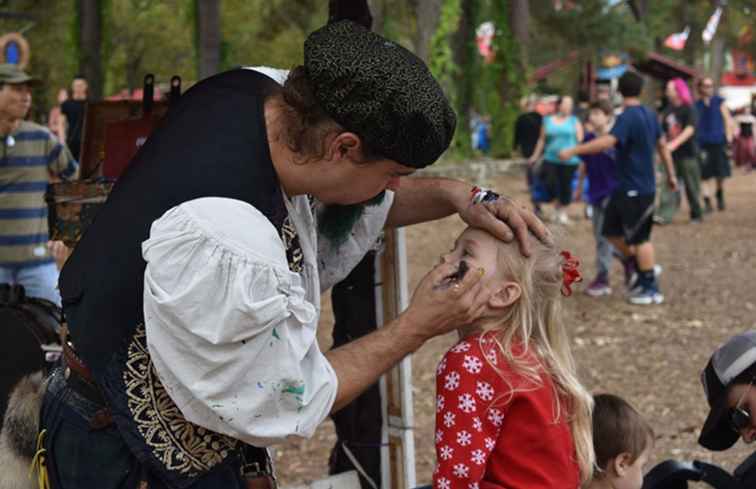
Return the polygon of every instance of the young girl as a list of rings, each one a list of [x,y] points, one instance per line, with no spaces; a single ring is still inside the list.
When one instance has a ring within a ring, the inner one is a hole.
[[[597,473],[586,489],[641,489],[643,485],[643,473],[653,445],[653,430],[635,409],[622,399],[614,395],[602,394],[594,397],[593,426],[593,439],[596,456]]]
[[[509,489],[565,488],[574,489],[590,479],[594,460],[591,433],[591,397],[577,378],[567,335],[561,321],[561,294],[569,295],[571,283],[579,278],[576,259],[532,238],[532,256],[525,259],[514,245],[501,242],[484,231],[468,228],[459,237],[453,250],[441,258],[446,263],[466,262],[466,269],[485,269],[481,283],[491,294],[484,320],[460,328],[461,341],[447,352],[437,368],[436,467],[433,484],[436,489],[505,487]]]

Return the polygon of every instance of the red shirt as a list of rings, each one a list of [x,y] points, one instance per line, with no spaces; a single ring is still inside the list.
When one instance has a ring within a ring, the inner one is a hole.
[[[434,489],[483,489],[492,488],[525,489],[553,488],[576,489],[580,484],[579,469],[576,461],[573,438],[564,413],[566,406],[562,402],[560,419],[555,423],[555,395],[551,379],[546,373],[541,373],[541,382],[537,383],[518,372],[507,361],[489,332],[468,337],[449,350],[439,364],[437,370],[436,454],[437,462],[434,478]],[[531,349],[522,360],[539,365]],[[522,355],[522,346],[516,346],[514,355]]]

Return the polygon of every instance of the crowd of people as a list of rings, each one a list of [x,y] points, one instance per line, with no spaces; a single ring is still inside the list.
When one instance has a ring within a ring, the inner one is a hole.
[[[660,112],[643,109],[644,119],[633,131],[643,131],[649,142],[658,147],[658,156],[637,153],[638,141],[628,154],[623,154],[624,142],[620,139],[594,153],[571,153],[579,142],[588,143],[602,136],[616,136],[623,126],[629,106],[615,107],[607,91],[600,91],[598,100],[577,112],[569,96],[558,97],[553,113],[543,115],[534,109],[539,100],[535,96],[527,99],[516,125],[514,147],[528,161],[527,182],[535,212],[546,219],[543,203],[555,202],[552,220],[564,225],[572,224],[568,209],[573,202],[586,202],[586,214],[592,219],[596,245],[596,275],[584,289],[587,294],[596,297],[612,294],[608,274],[615,256],[622,262],[629,302],[636,304],[657,304],[663,302],[656,278],[661,272],[661,267],[652,262],[652,249],[643,253],[644,243],[649,242],[652,224],[669,225],[681,208],[681,194],[685,194],[692,223],[702,223],[707,213],[726,210],[725,181],[731,176],[730,151],[739,165],[749,172],[753,165],[754,143],[750,108],[743,108],[734,118],[721,97],[715,94],[712,78],[705,77],[697,81],[698,100],[694,99],[686,81],[680,78],[671,79],[666,83]],[[627,216],[625,246],[610,240],[612,223],[605,220],[612,210],[612,196],[622,192],[632,199],[619,206],[626,213],[629,207],[637,207],[635,216]],[[625,98],[621,78],[618,91]],[[627,158],[618,168],[618,159]],[[671,165],[667,165],[666,152],[671,160]]]
[[[65,339],[63,361],[44,385],[37,455],[44,455],[43,471],[53,489],[170,487],[213,488],[275,487],[269,456],[264,447],[292,436],[309,437],[324,419],[350,403],[393,366],[433,337],[457,330],[460,339],[441,359],[436,372],[436,467],[433,477],[437,489],[590,487],[640,489],[655,437],[652,428],[628,402],[612,394],[592,395],[580,380],[562,315],[563,304],[580,278],[579,261],[563,249],[533,212],[494,192],[454,180],[405,178],[436,161],[450,144],[457,120],[444,93],[423,62],[405,48],[369,31],[370,22],[335,18],[306,38],[303,65],[293,68],[280,83],[257,71],[239,68],[205,79],[189,90],[139,152],[64,267],[59,286],[70,333]],[[619,80],[623,108],[618,115],[606,99],[589,104],[585,121],[574,115],[572,98],[560,97],[555,114],[542,118],[532,107],[517,123],[516,143],[529,162],[528,177],[535,205],[555,200],[557,223],[570,225],[569,206],[584,196],[591,206],[599,272],[586,291],[594,296],[610,294],[609,269],[615,255],[623,263],[630,303],[644,305],[663,303],[651,237],[658,186],[675,193],[684,185],[693,221],[700,221],[709,207],[725,208],[723,180],[730,174],[725,148],[734,135],[733,122],[703,79],[696,109],[682,79],[667,84],[668,105],[661,117],[641,103],[644,79],[630,71]],[[0,67],[0,126],[4,147],[0,200],[0,282],[27,282],[20,274],[50,266],[42,193],[51,178],[75,178],[79,167],[63,139],[78,150],[86,85],[75,79],[71,99],[62,102],[51,130],[26,121],[34,79],[12,64]],[[434,220],[456,213],[468,226],[416,289],[407,309],[379,329],[323,353],[316,342],[321,293],[343,279],[373,247],[381,230]],[[755,334],[737,335],[714,353],[701,378],[711,411],[701,434],[700,444],[717,451],[728,448],[739,438],[756,439]],[[714,181],[710,194],[698,187],[700,177]],[[657,183],[656,152],[663,165],[663,179]]]

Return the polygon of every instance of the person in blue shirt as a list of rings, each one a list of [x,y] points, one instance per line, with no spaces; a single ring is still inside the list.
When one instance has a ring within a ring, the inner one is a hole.
[[[713,178],[716,182],[716,195],[718,210],[725,210],[724,191],[723,187],[724,179],[730,177],[731,173],[730,163],[726,151],[727,145],[733,141],[734,133],[734,122],[726,105],[723,98],[714,94],[714,86],[712,78],[706,77],[700,80],[698,87],[700,97],[695,106],[698,117],[697,119],[696,136],[700,147],[702,159],[701,177],[704,184],[702,189],[705,209],[708,213],[712,210],[711,195],[712,191],[710,182]]]
[[[658,304],[664,302],[655,273],[655,252],[650,239],[653,220],[656,187],[654,165],[654,149],[659,152],[667,170],[668,185],[673,189],[677,189],[677,180],[672,158],[661,131],[656,113],[641,104],[640,97],[643,87],[643,77],[629,70],[619,79],[619,90],[623,97],[623,111],[618,117],[610,133],[583,144],[560,151],[559,156],[563,161],[578,155],[592,154],[616,147],[617,180],[618,184],[608,203],[602,233],[624,256],[626,279],[630,292],[628,299],[629,303],[641,305]],[[637,279],[633,279],[633,271],[637,269]]]

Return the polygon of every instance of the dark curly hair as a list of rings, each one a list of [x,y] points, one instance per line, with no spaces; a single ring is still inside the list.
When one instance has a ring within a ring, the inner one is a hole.
[[[282,142],[305,160],[322,158],[325,154],[326,150],[324,143],[325,137],[332,132],[340,133],[347,130],[333,119],[321,106],[316,97],[304,66],[300,65],[291,70],[283,86],[281,93],[282,101],[281,108],[284,119],[283,130],[279,136]],[[358,134],[362,142],[362,164],[383,159],[379,152],[368,146],[362,136]]]

